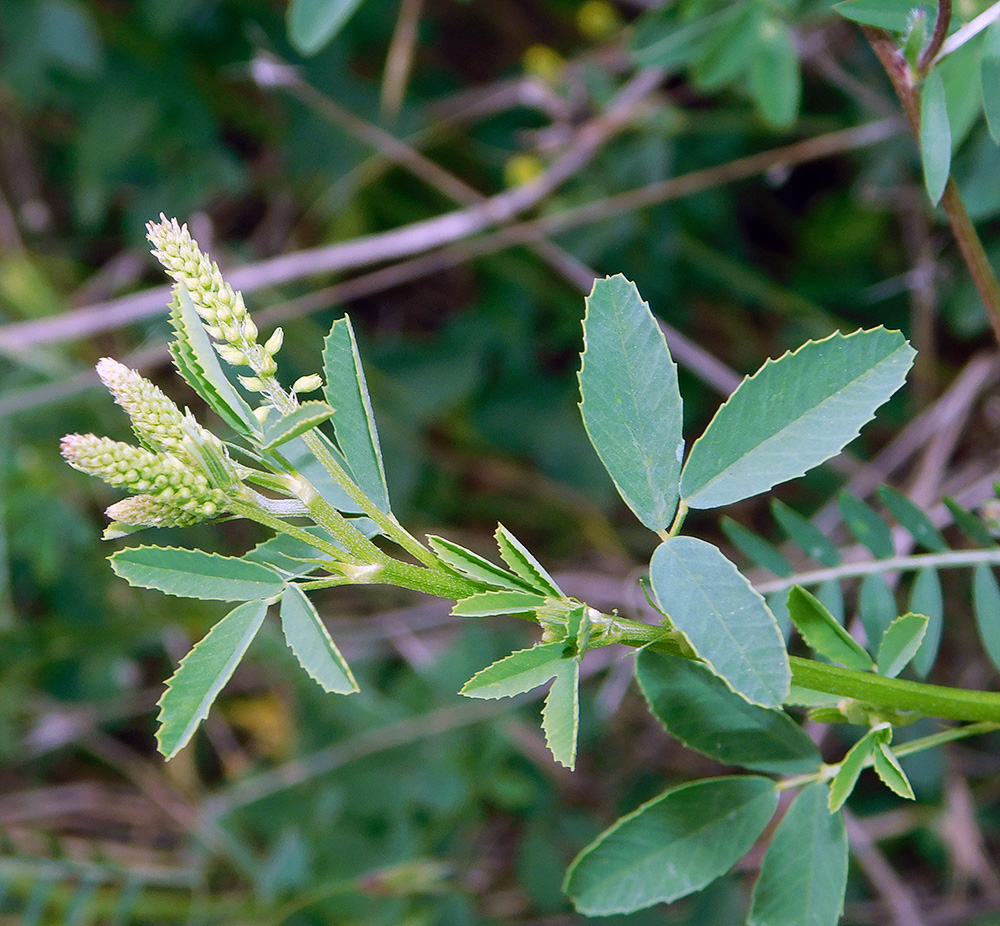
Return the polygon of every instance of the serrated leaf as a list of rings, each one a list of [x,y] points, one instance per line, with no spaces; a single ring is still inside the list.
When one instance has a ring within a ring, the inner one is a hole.
[[[320,563],[314,560],[327,561],[331,558],[327,554],[297,538],[284,534],[279,534],[256,546],[242,558],[247,561],[259,563],[273,567],[287,577],[300,577],[308,574],[319,568]],[[306,527],[305,530],[329,542],[334,542],[320,527]]]
[[[990,567],[984,564],[978,564],[974,570],[973,587],[973,607],[981,641],[987,655],[994,666],[1000,669],[1000,589]]]
[[[270,567],[235,557],[228,557],[202,551],[167,547],[144,546],[120,550],[109,558],[115,573],[133,586],[155,589],[179,597],[230,601],[273,598],[281,594],[285,586],[283,577]]]
[[[522,578],[543,595],[551,595],[557,597],[564,597],[563,593],[545,569],[529,551],[502,524],[498,524],[495,537],[501,557],[511,570]]]
[[[677,369],[658,324],[633,283],[619,275],[596,281],[588,299],[584,323],[584,348],[579,379],[582,399],[580,409],[588,436],[625,502],[645,526],[657,532],[669,528],[678,504],[678,478],[683,456],[682,407],[677,378]]]
[[[692,448],[681,476],[681,495],[691,508],[719,507],[765,491],[778,484],[801,475],[837,453],[858,434],[861,427],[902,384],[915,353],[900,333],[879,328],[846,336],[836,333],[821,341],[811,341],[776,361],[770,360],[752,377],[746,378],[720,409]]]
[[[836,926],[843,910],[848,871],[848,841],[842,813],[830,814],[828,807],[829,792],[825,783],[815,782],[801,791],[775,832],[761,866],[760,874],[755,885],[747,926]]]
[[[188,742],[199,725],[207,716],[213,702],[233,673],[262,624],[268,605],[266,601],[248,601],[238,606],[222,619],[182,660],[176,672],[167,682],[167,688],[159,703],[159,726],[156,736],[160,752],[169,760]]]
[[[636,677],[650,710],[660,721],[668,733],[687,747],[726,764],[778,775],[806,774],[817,769],[823,761],[814,743],[801,727],[782,711],[753,705],[734,693],[706,667],[694,661],[643,648],[636,656]]]
[[[917,676],[925,677],[929,672],[937,656],[943,628],[943,598],[940,580],[935,569],[924,569],[917,572],[910,594],[908,610],[913,613],[927,615],[928,622],[923,640],[911,663]]]
[[[323,362],[326,381],[324,388],[326,399],[336,410],[332,421],[337,441],[357,484],[382,511],[388,513],[390,509],[388,492],[379,441],[366,380],[350,318],[346,316],[334,322],[324,343]]]
[[[794,586],[789,590],[787,601],[789,616],[807,645],[817,653],[837,663],[858,671],[870,671],[873,667],[873,661],[866,651],[836,620],[818,599],[800,586]]]
[[[838,771],[831,782],[828,805],[831,813],[839,811],[852,792],[859,776],[867,761],[872,755],[876,745],[876,739],[881,731],[872,729],[867,732],[858,742],[854,744],[845,756]]]
[[[980,517],[963,507],[951,496],[944,496],[943,502],[952,514],[955,524],[971,539],[979,546],[989,549],[995,549],[997,545],[995,538],[991,535]]]
[[[876,641],[881,640],[883,634],[898,614],[893,593],[883,576],[876,574],[870,574],[863,577],[858,597],[858,610],[867,640],[874,650]]]
[[[298,586],[290,585],[282,596],[280,606],[281,625],[286,641],[302,667],[326,692],[345,694],[357,692],[359,688],[347,663],[333,641],[310,600]]]
[[[906,799],[913,800],[915,795],[904,771],[887,743],[878,741],[874,751],[874,760],[873,764],[875,772],[885,785],[896,794]]]
[[[777,804],[777,794],[772,781],[756,776],[713,778],[670,789],[617,821],[577,856],[568,870],[564,887],[578,912],[590,917],[634,912],[658,903],[671,902],[697,891],[730,869],[753,845],[771,817]]]
[[[169,350],[182,377],[235,432],[251,440],[260,440],[261,428],[250,407],[223,371],[210,338],[186,288],[178,283],[174,288],[174,300],[171,306],[170,319],[176,338]]]
[[[728,540],[757,565],[770,571],[779,577],[787,577],[793,573],[792,567],[778,549],[762,537],[726,515],[719,523]]]
[[[862,544],[878,559],[891,558],[895,553],[891,529],[878,513],[861,499],[845,490],[839,494],[838,503],[844,522],[857,541]]]
[[[928,618],[921,614],[907,613],[894,620],[885,631],[878,651],[877,670],[880,675],[891,678],[896,677],[916,654],[926,633]]]
[[[539,645],[515,652],[478,672],[463,687],[459,693],[468,697],[484,699],[495,699],[509,697],[529,691],[546,683],[559,673],[565,647],[562,642]]]
[[[655,595],[674,628],[682,632],[704,662],[736,692],[748,700],[765,707],[780,706],[788,692],[790,673],[784,641],[774,618],[762,598],[729,560],[713,545],[692,537],[676,536],[661,543],[654,552],[650,566],[650,579]]]
[[[544,605],[546,600],[544,595],[516,590],[482,592],[456,602],[451,612],[455,616],[473,617],[533,613]]]
[[[454,542],[434,535],[429,535],[426,540],[437,557],[456,572],[479,581],[502,588],[533,592],[533,586],[521,577],[513,574]]]
[[[948,549],[943,537],[926,514],[903,494],[889,486],[881,485],[878,491],[880,498],[901,526],[905,528],[914,538],[918,544],[933,552],[943,552]]]
[[[555,678],[545,699],[542,715],[542,727],[548,748],[558,763],[571,770],[575,768],[579,719],[579,660],[575,658],[563,658],[558,665]]]
[[[829,612],[834,619],[843,627],[845,623],[845,610],[843,592],[839,581],[833,579],[823,583],[816,589],[815,596]]]
[[[1000,20],[996,20],[985,30],[981,52],[981,80],[984,112],[989,132],[994,142],[1000,143]]]
[[[933,22],[936,8],[932,9],[929,4],[914,0],[847,0],[834,4],[833,9],[846,18],[858,23],[897,32],[904,32],[908,30],[915,10],[922,9],[928,20]]]
[[[333,39],[360,6],[363,0],[289,0],[287,25],[289,41],[300,54],[311,57]]]
[[[772,514],[793,543],[797,544],[809,558],[825,566],[832,567],[839,565],[841,561],[840,555],[834,544],[830,541],[807,519],[776,498],[771,504]]]
[[[333,415],[334,410],[324,402],[316,401],[308,401],[298,406],[292,411],[265,425],[262,447],[269,450],[305,433],[327,420]]]
[[[799,59],[790,27],[776,17],[763,19],[757,31],[755,46],[750,67],[748,86],[751,94],[764,121],[774,128],[786,128],[794,122],[798,114],[801,94],[801,79]]]
[[[952,151],[951,131],[946,102],[945,88],[941,75],[935,68],[925,77],[920,95],[920,145],[925,185],[932,204],[937,205],[943,194],[949,177]]]

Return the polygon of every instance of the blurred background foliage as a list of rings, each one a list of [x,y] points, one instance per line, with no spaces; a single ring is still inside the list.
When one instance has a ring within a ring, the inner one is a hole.
[[[350,700],[324,696],[288,657],[272,630],[259,639],[195,743],[166,767],[153,750],[154,704],[176,661],[222,611],[130,588],[112,577],[99,536],[113,492],[70,470],[58,456],[58,437],[73,430],[127,437],[125,421],[88,371],[105,354],[140,367],[183,404],[193,401],[166,363],[165,298],[142,310],[130,296],[162,283],[145,248],[143,223],[161,213],[181,218],[224,268],[260,269],[248,299],[260,318],[283,319],[288,380],[317,368],[321,339],[332,319],[349,310],[360,334],[397,513],[415,532],[436,531],[483,550],[501,518],[582,598],[630,614],[642,606],[636,571],[655,541],[630,520],[586,440],[575,406],[582,297],[595,273],[626,273],[668,325],[706,351],[683,362],[682,385],[691,434],[706,424],[727,384],[808,337],[881,324],[904,329],[922,353],[910,385],[865,433],[848,463],[792,484],[783,497],[844,541],[823,508],[846,478],[895,481],[928,507],[947,491],[976,506],[992,493],[1000,420],[986,319],[941,218],[926,205],[918,156],[884,76],[855,26],[837,17],[826,0],[683,0],[365,0],[332,39],[308,31],[317,3],[302,2],[290,43],[283,0],[4,0],[0,10],[0,923],[16,924],[460,924],[577,922],[558,888],[567,861],[617,814],[676,782],[713,771],[712,762],[682,752],[651,723],[630,684],[630,661],[602,651],[587,662],[581,763],[573,775],[553,765],[531,718],[539,706],[465,702],[454,693],[473,672],[529,639],[516,621],[456,622],[444,604],[392,592],[333,590],[319,601],[364,689]],[[908,770],[926,805],[904,808],[873,787],[855,802],[863,839],[844,922],[997,923],[1000,879],[987,851],[998,844],[998,742],[986,740],[913,760]],[[944,64],[956,176],[994,262],[1000,259],[1000,156],[980,115],[979,42],[971,41]],[[312,249],[410,226],[465,205],[475,213],[562,170],[561,182],[526,203],[525,220],[501,216],[512,237],[461,234],[391,254],[378,249],[333,273]],[[967,581],[947,579],[945,650],[932,679],[984,688],[997,682],[972,634]],[[742,922],[750,874],[738,870],[689,903],[620,918],[632,924]],[[157,541],[240,553],[262,536],[237,522],[161,533]],[[311,272],[276,279],[267,260],[292,251],[315,255]],[[751,500],[731,514],[780,542],[763,504]],[[989,4],[960,0],[955,13],[966,22]],[[710,518],[691,527],[724,542]],[[896,437],[894,463],[875,455]],[[988,372],[962,387],[972,362]],[[928,918],[903,920],[909,900]],[[700,171],[690,188],[668,185]]]

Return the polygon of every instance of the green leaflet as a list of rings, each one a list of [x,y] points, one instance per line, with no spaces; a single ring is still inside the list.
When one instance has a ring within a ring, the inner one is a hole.
[[[985,652],[995,667],[1000,667],[1000,589],[992,571],[986,564],[980,564],[974,569],[973,590],[973,607],[980,636]]]
[[[227,557],[202,551],[167,547],[143,546],[120,550],[109,558],[114,572],[133,586],[156,589],[171,595],[209,600],[224,600],[229,601],[276,598],[285,588],[284,578],[271,567],[235,557]]]
[[[836,926],[843,910],[848,870],[848,841],[842,813],[831,814],[828,808],[828,787],[817,781],[801,791],[775,832],[763,861],[755,887],[747,926]]]
[[[902,527],[906,529],[921,546],[933,552],[943,552],[948,549],[943,537],[924,512],[900,492],[883,484],[878,491],[880,498]]]
[[[543,595],[550,595],[563,598],[563,593],[548,573],[537,560],[502,524],[498,524],[495,537],[501,557],[511,570],[522,578]]]
[[[902,384],[915,353],[900,333],[879,328],[846,336],[836,333],[821,341],[811,341],[776,361],[769,360],[754,376],[745,379],[716,414],[701,437],[693,445],[681,476],[681,496],[691,508],[715,508],[766,491],[775,485],[801,475],[837,453],[858,434],[861,427]]]
[[[510,590],[482,592],[456,602],[451,613],[456,616],[473,617],[533,613],[545,605],[545,596],[534,593]]]
[[[834,813],[842,807],[853,790],[859,776],[867,761],[872,755],[876,746],[877,739],[882,731],[873,728],[853,745],[843,759],[839,770],[831,782],[828,802],[829,812]]]
[[[430,534],[427,538],[428,544],[438,558],[453,570],[461,574],[496,587],[531,592],[535,592],[534,586],[522,577],[512,574],[475,553],[449,540]]]
[[[701,51],[712,34],[725,20],[726,10],[721,10],[709,13],[703,12],[686,22],[680,20],[673,8],[650,9],[637,21],[635,34],[631,43],[630,52],[633,62],[642,67],[658,67],[667,70],[675,70],[693,60]]]
[[[913,800],[914,794],[909,781],[898,760],[891,750],[888,742],[881,740],[877,743],[873,756],[874,760],[873,765],[877,775],[888,788],[898,795],[906,799]]]
[[[933,22],[936,8],[920,0],[845,0],[833,6],[838,13],[846,18],[865,25],[873,26],[895,32],[904,32],[909,28],[914,10],[922,9],[928,21]]]
[[[317,401],[308,401],[298,406],[292,411],[265,425],[262,448],[268,450],[280,445],[316,427],[331,417],[335,411],[325,403]]]
[[[537,645],[524,650],[517,651],[485,668],[471,678],[459,692],[465,696],[483,699],[495,699],[509,697],[529,691],[544,684],[558,675],[565,648],[562,642]]]
[[[188,742],[199,725],[207,716],[212,703],[231,676],[262,624],[268,605],[266,601],[248,601],[238,606],[214,626],[210,632],[183,658],[176,672],[167,682],[167,688],[159,702],[159,726],[156,736],[160,752],[169,760]]]
[[[333,641],[311,602],[300,588],[290,584],[282,596],[280,607],[281,626],[287,643],[305,671],[327,692],[350,694],[359,690],[351,670]]]
[[[935,68],[925,77],[920,96],[920,146],[925,185],[932,204],[936,205],[942,197],[949,177],[952,151],[951,131],[946,102],[945,87],[940,73]]]
[[[819,600],[800,586],[794,586],[789,590],[787,598],[789,615],[806,644],[817,653],[848,668],[860,671],[870,671],[873,667],[873,661],[865,649],[836,620]]]
[[[994,142],[1000,142],[1000,19],[992,23],[985,31],[981,53],[981,80],[983,100],[983,108],[990,134]]]
[[[329,561],[330,557],[320,550],[298,539],[285,534],[279,534],[259,544],[246,554],[242,559],[274,567],[287,577],[300,577],[315,571],[320,565],[319,561]],[[314,526],[303,528],[308,532],[329,542],[333,542],[321,527]]]
[[[330,475],[309,448],[300,435],[285,442],[273,453],[288,463],[289,470],[301,474],[332,507],[345,514],[361,514],[361,508]],[[339,452],[321,431],[317,431],[316,435],[338,462],[349,472],[349,468]]]
[[[790,26],[774,17],[762,20],[758,28],[749,75],[749,90],[764,121],[773,128],[786,128],[794,122],[798,114],[801,92],[801,79],[799,59]]]
[[[677,379],[677,369],[658,324],[633,283],[618,275],[595,281],[584,319],[584,348],[579,379],[582,399],[580,409],[588,436],[625,502],[645,526],[655,531],[666,530],[673,518],[679,500],[677,487],[683,453],[682,408]]]
[[[789,689],[790,672],[783,639],[774,617],[761,597],[730,561],[715,547],[696,538],[676,536],[661,543],[653,554],[650,566],[650,580],[658,601],[674,627],[683,633],[700,657],[736,692],[749,701],[765,707],[780,707]]]
[[[846,525],[857,541],[867,547],[877,559],[889,558],[895,555],[895,549],[890,528],[877,512],[858,497],[846,491],[842,491],[838,498],[838,504]]]
[[[791,541],[798,545],[808,557],[830,568],[839,565],[841,560],[838,550],[811,522],[778,499],[774,499],[771,503],[772,513]]]
[[[564,887],[579,912],[590,917],[632,912],[661,902],[670,902],[697,891],[727,871],[751,848],[771,817],[777,804],[777,794],[770,779],[754,776],[716,778],[692,783],[668,790],[617,821],[578,855],[568,870]]]
[[[360,6],[363,0],[290,0],[287,17],[288,38],[295,49],[301,54],[307,56],[313,55],[331,41]]]
[[[249,406],[223,371],[214,348],[185,286],[176,283],[173,290],[174,299],[171,305],[170,322],[175,332],[176,339],[170,346],[170,353],[181,376],[235,432],[248,439],[258,441],[261,435],[260,425]]]
[[[647,649],[639,650],[636,661],[636,678],[652,713],[660,720],[668,733],[687,747],[724,763],[767,773],[784,775],[805,774],[816,770],[823,761],[816,747],[804,730],[781,710],[764,708],[751,704],[733,692],[707,668],[694,661]]]
[[[911,589],[908,610],[913,613],[926,615],[928,619],[926,630],[922,643],[912,661],[913,668],[918,676],[925,677],[929,672],[937,656],[943,628],[943,597],[940,580],[935,569],[924,569],[917,572]]]
[[[579,680],[580,664],[578,658],[562,658],[557,665],[557,673],[544,702],[542,714],[542,727],[548,748],[557,762],[571,770],[575,768],[579,720]]]
[[[719,524],[729,541],[755,563],[781,577],[790,576],[793,571],[792,567],[778,549],[759,535],[725,515]]]
[[[324,388],[326,399],[336,410],[333,419],[333,426],[338,444],[357,484],[383,512],[390,513],[388,492],[378,436],[364,372],[350,319],[346,316],[334,322],[324,343],[323,362],[326,381]]]
[[[916,654],[924,637],[928,623],[928,618],[921,614],[908,613],[895,619],[884,632],[878,652],[878,674],[891,678],[897,676]]]

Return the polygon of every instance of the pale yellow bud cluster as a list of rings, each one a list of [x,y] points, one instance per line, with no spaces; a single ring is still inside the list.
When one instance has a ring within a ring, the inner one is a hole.
[[[101,358],[96,367],[99,377],[112,394],[115,400],[127,413],[137,436],[145,443],[155,449],[177,453],[182,450],[185,434],[185,425],[200,428],[190,415],[186,416],[158,387],[135,371],[111,358]]]
[[[211,486],[207,477],[170,453],[152,451],[108,438],[87,434],[71,434],[62,438],[61,453],[74,468],[102,479],[110,485],[139,494],[137,499],[129,499],[131,506],[114,505],[107,510],[110,517],[135,525],[157,526],[168,523],[168,511],[171,524],[192,523],[213,517],[224,508],[225,497],[222,491]],[[155,518],[136,520],[121,517],[124,509],[136,514],[143,510],[157,513]]]
[[[258,329],[248,313],[242,295],[225,281],[218,267],[199,247],[190,234],[187,227],[161,214],[160,221],[147,223],[148,238],[153,245],[152,252],[171,278],[186,289],[197,312],[205,323],[206,330],[216,343],[216,349],[222,359],[234,366],[249,366],[256,375],[255,379],[261,387],[253,391],[265,391],[266,381],[274,377],[277,367],[274,357],[280,348],[282,340],[281,330],[277,329],[262,347],[258,342]]]

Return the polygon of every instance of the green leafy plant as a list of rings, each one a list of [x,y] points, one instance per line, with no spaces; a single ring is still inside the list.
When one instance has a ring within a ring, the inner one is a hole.
[[[79,433],[63,438],[63,454],[72,465],[133,494],[109,507],[108,539],[145,529],[242,516],[276,532],[242,558],[172,547],[128,546],[111,556],[113,570],[131,584],[178,596],[238,603],[181,662],[160,701],[158,744],[168,759],[189,743],[265,620],[270,606],[277,605],[285,642],[310,677],[327,692],[351,694],[358,684],[306,593],[331,586],[389,584],[451,599],[455,615],[471,618],[512,615],[539,625],[539,643],[504,657],[471,677],[460,693],[480,700],[510,697],[549,684],[541,723],[554,760],[572,769],[578,752],[580,661],[593,649],[619,643],[637,649],[636,677],[651,710],[672,736],[699,753],[758,774],[708,779],[669,789],[617,821],[579,854],[566,875],[565,890],[584,915],[624,913],[687,896],[728,871],[764,833],[784,790],[802,789],[771,839],[754,893],[749,923],[835,923],[845,888],[847,843],[841,809],[867,766],[897,795],[914,796],[897,757],[998,727],[1000,694],[929,685],[896,677],[924,651],[932,627],[940,627],[932,585],[914,585],[911,613],[877,610],[864,623],[869,649],[853,638],[821,598],[805,589],[850,573],[809,522],[779,504],[774,515],[792,538],[834,574],[780,579],[770,591],[788,591],[784,605],[802,640],[823,661],[790,655],[773,608],[717,546],[681,532],[688,510],[722,507],[797,477],[838,453],[903,383],[915,353],[900,333],[878,328],[812,341],[764,366],[740,384],[685,455],[681,397],[668,342],[633,284],[620,275],[596,281],[586,306],[580,385],[582,422],[623,500],[660,541],[649,563],[649,590],[663,621],[655,626],[609,614],[565,595],[541,563],[501,523],[495,535],[501,566],[443,537],[414,538],[393,516],[365,378],[349,319],[336,321],[325,343],[322,373],[301,377],[287,390],[277,377],[280,328],[262,342],[242,299],[176,220],[149,224],[155,254],[175,281],[171,318],[176,337],[171,352],[180,374],[233,432],[233,440],[220,439],[138,374],[106,358],[97,371],[131,420],[138,446]],[[946,565],[976,565],[977,614],[999,607],[1000,593],[985,564],[1000,561],[1000,550],[943,551],[943,541],[919,509],[886,489],[881,498],[899,522],[932,552],[905,564],[925,578]],[[784,706],[805,707],[817,721],[858,725],[866,730],[840,761],[829,766]],[[840,500],[847,522],[877,558],[866,567],[871,577],[895,567],[881,517],[847,494]],[[741,547],[782,577],[792,570],[763,539],[730,521],[727,531]],[[893,748],[893,729],[923,716],[970,722]],[[298,398],[322,390],[323,400]]]

